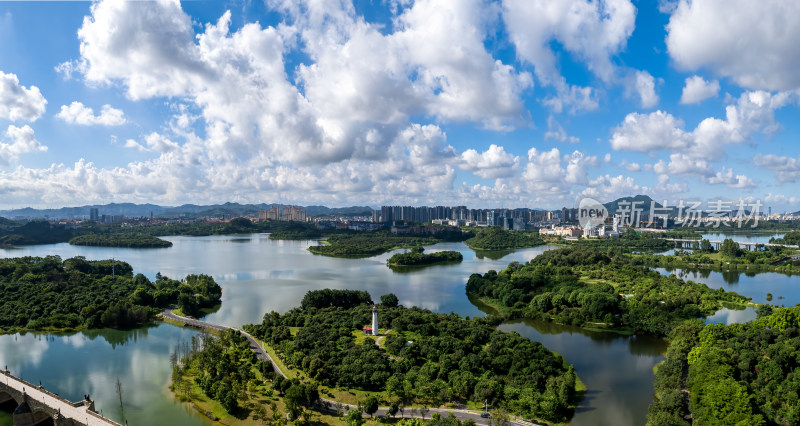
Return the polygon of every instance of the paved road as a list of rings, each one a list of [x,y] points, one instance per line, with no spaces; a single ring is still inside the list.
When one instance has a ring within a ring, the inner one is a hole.
[[[258,359],[270,362],[273,366],[274,370],[286,378],[286,376],[268,354],[264,348],[259,344],[255,338],[248,333],[242,330],[236,328],[207,323],[202,321],[177,315],[170,309],[162,311],[161,315],[172,320],[184,323],[193,327],[202,329],[206,328],[221,331],[229,329],[234,329],[249,340],[250,349],[255,352]]]
[[[286,376],[255,338],[244,331],[236,328],[207,323],[199,320],[176,315],[170,308],[162,312],[161,315],[172,320],[184,323],[197,328],[205,328],[219,330],[233,329],[238,331],[250,341],[250,347],[256,354],[258,358],[270,362],[273,366],[274,370],[286,378]],[[425,416],[425,418],[430,418],[434,412],[438,412],[442,417],[452,413],[457,418],[462,421],[469,419],[473,420],[478,424],[486,425],[488,420],[481,417],[479,413],[462,410],[451,409],[431,408]],[[338,406],[342,407],[346,411],[351,409],[358,408],[354,405],[346,404],[323,398],[319,398],[327,410],[335,412]],[[412,408],[407,408],[404,413],[405,417],[422,417],[418,410],[413,412]],[[381,416],[386,416],[390,407],[380,407],[374,415]],[[536,426],[535,424],[522,421],[510,421],[511,424],[526,426]]]

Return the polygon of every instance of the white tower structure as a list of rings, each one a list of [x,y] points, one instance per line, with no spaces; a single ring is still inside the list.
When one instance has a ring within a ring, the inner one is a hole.
[[[377,337],[378,333],[378,317],[377,306],[373,306],[372,311],[372,335]]]

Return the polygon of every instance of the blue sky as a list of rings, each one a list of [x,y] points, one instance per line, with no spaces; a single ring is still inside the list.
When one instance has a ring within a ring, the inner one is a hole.
[[[576,205],[584,196],[604,200],[643,193],[672,204],[691,199],[759,200],[774,211],[800,211],[797,180],[800,176],[800,94],[799,3],[783,1],[683,1],[487,0],[189,1],[0,1],[0,207],[53,207],[112,202],[152,202],[164,205],[225,202],[274,202],[338,206],[396,204],[552,208]]]

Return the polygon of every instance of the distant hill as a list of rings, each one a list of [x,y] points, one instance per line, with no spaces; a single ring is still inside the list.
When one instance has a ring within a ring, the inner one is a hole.
[[[330,208],[323,206],[306,206],[306,211],[309,216],[325,216],[329,215],[346,216],[371,216],[373,209],[367,206],[357,206],[338,208]]]
[[[116,203],[101,205],[87,205],[75,207],[65,207],[57,209],[34,209],[29,207],[18,209],[0,211],[0,216],[10,219],[85,219],[89,217],[91,208],[97,208],[100,215],[122,215],[126,217],[148,217],[152,213],[154,217],[167,219],[174,218],[185,218],[189,219],[205,217],[240,216],[256,216],[260,210],[264,210],[278,204],[243,204],[227,202],[223,204],[209,205],[203,205],[187,204],[175,207],[150,204]],[[331,208],[323,206],[309,206],[305,208],[310,217],[331,215],[350,216],[368,216],[372,214],[372,208],[364,206],[357,206],[338,208]],[[0,227],[4,223],[0,221]]]
[[[29,219],[45,218],[54,219],[83,219],[89,216],[91,208],[98,208],[99,214],[114,215],[122,215],[130,217],[149,216],[151,212],[156,216],[162,213],[166,208],[161,206],[150,204],[116,203],[101,205],[87,205],[75,207],[65,207],[57,209],[34,209],[29,207],[18,209],[0,211],[0,216],[12,219],[20,218]]]
[[[615,215],[619,209],[620,203],[628,203],[629,206],[633,204],[630,203],[637,202],[637,207],[645,209],[649,211],[651,204],[654,200],[650,196],[644,195],[637,195],[633,197],[623,197],[613,201],[604,204],[610,216]],[[656,207],[662,207],[661,203],[656,203]]]
[[[651,204],[654,204],[656,209],[664,208],[663,204],[654,200],[649,196],[645,195],[638,195],[631,197],[623,197],[613,201],[604,204],[608,212],[609,216],[615,215],[619,209],[620,203],[629,203],[627,209],[633,204],[629,204],[635,202],[637,207],[642,210],[643,218],[649,217],[651,206]],[[678,207],[667,205],[668,211],[659,210],[655,213],[660,214],[667,213],[672,217],[676,217],[678,214]]]

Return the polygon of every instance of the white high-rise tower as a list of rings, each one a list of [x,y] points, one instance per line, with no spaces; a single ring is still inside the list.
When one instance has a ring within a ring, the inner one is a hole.
[[[377,306],[373,306],[372,311],[372,332],[373,336],[377,336],[378,334],[378,317]]]

